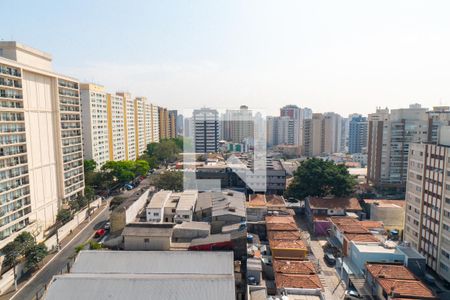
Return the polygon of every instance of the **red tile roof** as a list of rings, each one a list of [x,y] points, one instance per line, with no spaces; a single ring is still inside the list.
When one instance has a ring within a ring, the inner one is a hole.
[[[366,220],[362,220],[364,221],[359,221],[359,225],[360,224],[364,227],[368,229],[383,229],[384,227],[384,225],[382,221]]]
[[[362,207],[361,207],[357,198],[320,198],[312,197],[308,199],[309,206],[313,209],[342,209],[358,211],[362,211]]]
[[[345,234],[344,236],[348,241],[363,242],[379,242],[381,241],[372,234],[357,234],[347,233],[349,234]]]
[[[278,195],[266,195],[267,205],[269,207],[274,207],[272,206],[281,207],[279,206],[284,207],[287,205],[286,204],[283,197]]]
[[[274,272],[286,274],[302,274],[306,275],[310,274],[311,275],[316,274],[316,268],[314,264],[310,261],[301,261],[283,260],[275,259],[274,258],[273,263]]]
[[[330,216],[332,217],[328,217],[332,223],[336,224],[334,225],[345,224],[356,224],[360,221],[356,219],[351,217],[345,216]]]
[[[273,249],[292,249],[303,250],[307,250],[307,247],[305,243],[301,240],[269,240],[270,248]]]
[[[266,219],[265,217],[266,224],[273,223],[278,223],[278,224],[282,223],[287,224],[291,223],[295,224],[295,221],[293,217],[291,216],[266,216]]]
[[[296,224],[290,223],[278,223],[280,224],[274,223],[267,223],[266,226],[267,231],[298,231],[298,228]]]
[[[417,280],[402,280],[388,279],[378,278],[377,280],[380,285],[383,289],[388,295],[392,295],[398,297],[416,297],[414,298],[421,297],[418,299],[434,299],[434,296],[431,290],[428,288],[421,282]]]
[[[416,279],[412,272],[408,270],[405,266],[401,265],[385,264],[379,264],[367,263],[366,266],[367,271],[375,278],[397,279],[414,280]]]
[[[344,233],[363,234],[368,234],[370,233],[368,229],[357,223],[353,224],[350,224],[336,225],[340,232]]]
[[[301,233],[298,231],[269,231],[268,234],[268,239],[271,240],[297,240],[301,238]]]
[[[288,288],[319,289],[323,290],[323,288],[318,275],[305,275],[291,274],[275,273],[275,282],[278,289],[284,288]]]
[[[249,201],[248,206],[252,207],[256,207],[260,206],[262,207],[266,206],[266,198],[264,194],[254,194],[249,196]]]

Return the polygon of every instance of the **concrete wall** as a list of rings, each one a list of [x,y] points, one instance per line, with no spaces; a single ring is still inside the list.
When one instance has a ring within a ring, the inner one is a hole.
[[[147,201],[149,194],[149,189],[147,189],[130,207],[126,210],[125,217],[126,224],[133,222],[137,215],[139,211],[143,208]]]
[[[370,220],[382,221],[384,225],[385,229],[389,230],[394,229],[402,230],[404,226],[404,218],[405,212],[404,208],[400,207],[397,208],[393,207],[381,207],[377,205],[371,204],[370,209]]]
[[[150,237],[124,236],[124,250],[139,251],[151,250],[156,251],[166,251],[170,250],[170,237]],[[148,240],[148,242],[145,241]]]

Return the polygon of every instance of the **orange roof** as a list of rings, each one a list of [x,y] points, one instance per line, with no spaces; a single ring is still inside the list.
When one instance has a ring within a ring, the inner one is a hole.
[[[262,207],[266,206],[266,198],[264,194],[253,194],[249,196],[249,201],[248,206],[253,207]]]
[[[362,211],[362,207],[361,207],[357,198],[320,198],[312,197],[308,199],[309,206],[313,209],[340,209],[353,210]]]
[[[415,277],[412,272],[408,270],[404,265],[385,264],[367,263],[366,266],[367,271],[374,277],[377,278],[396,279],[415,280]]]
[[[277,289],[286,288],[293,288],[316,289],[323,289],[322,285],[318,276],[319,275],[307,275],[291,274],[275,273],[275,281]]]
[[[369,233],[370,234],[346,234],[344,235],[347,240],[349,241],[362,242],[380,242],[380,240],[378,239],[373,235]]]
[[[329,218],[333,223],[337,225],[342,224],[357,224],[359,221],[356,219],[351,217],[345,216],[331,216],[333,217],[329,217]]]
[[[431,290],[418,280],[400,280],[379,278],[377,280],[380,285],[383,289],[388,295],[394,295],[398,297],[421,297],[418,299],[433,299],[434,296]]]
[[[292,231],[269,231],[268,234],[268,239],[271,240],[297,240],[301,238],[301,233],[298,231],[294,231],[290,230]]]
[[[281,206],[285,207],[286,205],[286,204],[283,197],[278,195],[266,195],[267,205],[268,206]]]
[[[364,227],[368,229],[375,229],[384,228],[383,222],[382,221],[366,220],[362,220],[364,221],[359,221],[359,225],[360,224]]]
[[[287,224],[296,224],[294,218],[291,216],[266,216],[265,218],[266,224],[275,224],[273,223],[282,224],[280,223]]]
[[[291,249],[306,250],[307,248],[305,243],[301,240],[269,240],[270,247],[273,249]]]
[[[310,261],[299,261],[283,260],[275,259],[274,258],[273,263],[274,272],[286,274],[302,274],[306,275],[310,274],[311,275],[316,274],[316,268],[312,262]]]
[[[368,229],[357,223],[353,224],[348,224],[336,225],[337,228],[343,233],[348,233],[361,234],[370,233]]]
[[[298,231],[298,228],[296,224],[294,223],[267,223],[266,226],[267,231]]]

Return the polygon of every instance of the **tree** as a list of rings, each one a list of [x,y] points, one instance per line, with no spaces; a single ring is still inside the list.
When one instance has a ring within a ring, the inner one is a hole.
[[[38,243],[40,244],[35,244],[31,247],[26,250],[25,255],[26,261],[25,265],[27,269],[33,269],[37,267],[39,263],[40,262],[44,259],[47,254],[48,256],[48,250],[45,244],[43,243]]]
[[[5,267],[12,267],[16,265],[21,251],[19,242],[13,241],[5,245],[1,250],[4,256],[3,265]]]
[[[174,171],[172,172],[166,172],[156,175],[153,180],[154,181],[153,183],[156,188],[159,189],[178,191],[182,191],[183,189],[183,173],[181,172]]]
[[[143,160],[147,162],[149,166],[149,169],[154,169],[158,167],[158,164],[155,156],[152,156],[146,153],[144,153],[140,158],[140,160]]]
[[[112,209],[112,210],[126,200],[126,198],[121,196],[117,196],[113,198],[110,202],[110,209]]]
[[[111,175],[120,183],[125,183],[130,181],[134,179],[136,175],[135,176],[134,170],[135,172],[135,162],[133,161],[128,160],[124,161],[109,161],[104,164],[101,169],[104,172]]]
[[[97,166],[97,164],[94,160],[90,159],[91,160],[84,160],[84,169],[85,173],[90,172],[94,172]]]
[[[102,245],[99,243],[93,240],[90,240],[89,243],[89,249],[92,250],[97,250],[102,249]]]
[[[316,158],[312,158],[302,162],[298,169],[294,173],[293,181],[287,189],[286,194],[289,197],[293,197],[299,199],[303,199],[309,196],[316,196],[321,197],[331,195],[342,197],[350,195],[353,191],[356,183],[355,178],[349,174],[347,168],[343,165],[337,165],[332,161],[327,161]]]
[[[27,249],[35,245],[35,239],[31,233],[25,231],[21,233],[13,240],[19,245],[19,254],[24,256]]]
[[[70,210],[68,209],[60,209],[57,214],[56,218],[57,222],[59,222],[62,224],[64,224],[70,221],[72,217],[72,214]]]
[[[148,162],[144,160],[137,160],[133,163],[135,164],[134,168],[134,172],[136,176],[142,176],[147,174],[150,168]]]

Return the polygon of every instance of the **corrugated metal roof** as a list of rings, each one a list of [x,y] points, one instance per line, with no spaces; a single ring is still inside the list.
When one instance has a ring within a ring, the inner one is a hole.
[[[78,256],[72,268],[72,273],[87,273],[98,274],[102,273],[117,274],[209,274],[213,275],[226,274],[233,274],[233,252],[173,251],[81,251]]]

